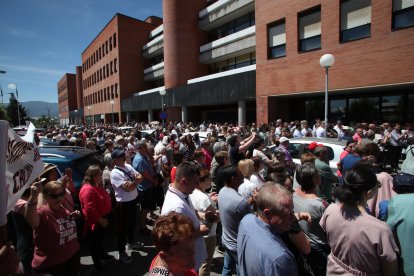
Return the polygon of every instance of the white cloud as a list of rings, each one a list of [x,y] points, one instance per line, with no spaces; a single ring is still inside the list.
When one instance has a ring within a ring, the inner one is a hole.
[[[1,67],[4,68],[10,68],[14,69],[18,71],[23,71],[41,74],[45,74],[50,75],[62,77],[66,72],[58,70],[51,69],[45,68],[20,65],[4,64],[0,64]]]
[[[16,28],[7,28],[6,31],[12,36],[16,38],[32,38],[37,36],[38,35],[34,32],[33,31]]]

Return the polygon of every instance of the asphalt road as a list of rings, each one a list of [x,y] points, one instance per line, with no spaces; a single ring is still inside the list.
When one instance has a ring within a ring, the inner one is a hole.
[[[97,273],[93,269],[93,262],[89,250],[89,245],[87,240],[81,240],[81,266],[80,275],[84,276],[95,275],[118,275],[122,276],[135,275],[133,276],[142,275],[147,275],[151,262],[156,255],[157,251],[153,243],[152,238],[148,235],[143,235],[136,231],[136,241],[143,242],[145,246],[138,251],[127,250],[128,255],[132,256],[133,260],[130,264],[124,264],[120,261],[116,260],[106,265],[105,271]],[[105,248],[108,253],[118,258],[118,253],[116,250],[116,232],[115,223],[110,219],[110,225],[107,236],[105,240]],[[218,252],[216,247],[216,250],[213,261],[211,275],[221,275],[221,272],[223,264],[223,255]]]

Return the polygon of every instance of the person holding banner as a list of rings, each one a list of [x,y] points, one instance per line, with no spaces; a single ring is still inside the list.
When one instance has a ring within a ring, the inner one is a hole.
[[[26,217],[33,229],[34,247],[34,255],[32,263],[32,267],[35,273],[55,275],[78,275],[80,266],[80,247],[77,238],[76,224],[74,218],[79,217],[80,211],[69,212],[62,204],[64,198],[66,193],[62,183],[55,181],[49,181],[42,187],[41,182],[34,183],[31,187],[31,193],[27,205]],[[43,191],[44,200],[46,201],[46,205],[37,208],[38,194]]]

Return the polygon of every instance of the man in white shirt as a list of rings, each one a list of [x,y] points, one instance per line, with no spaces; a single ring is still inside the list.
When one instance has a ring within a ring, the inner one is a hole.
[[[126,264],[130,263],[132,259],[125,251],[125,246],[128,241],[127,247],[131,250],[137,250],[144,245],[142,243],[134,242],[134,237],[135,225],[137,214],[137,197],[138,195],[137,186],[143,179],[142,175],[135,170],[128,164],[126,164],[126,155],[124,149],[118,148],[112,151],[111,156],[115,166],[110,175],[112,185],[114,189],[116,201],[116,209],[118,232],[118,244],[119,260]]]
[[[320,138],[325,137],[326,137],[325,132],[325,122],[321,122],[319,127],[316,130],[316,137]]]
[[[193,206],[189,196],[199,184],[199,167],[192,162],[187,162],[187,161],[180,164],[177,168],[175,181],[171,183],[165,197],[164,204],[162,208],[161,215],[166,215],[172,211],[179,213],[186,216],[192,220],[195,228],[199,230],[199,234],[195,241],[195,247],[196,251],[195,256],[195,270],[198,271],[204,261],[207,257],[207,253],[203,235],[207,234],[210,229],[205,225],[200,223],[198,215]]]

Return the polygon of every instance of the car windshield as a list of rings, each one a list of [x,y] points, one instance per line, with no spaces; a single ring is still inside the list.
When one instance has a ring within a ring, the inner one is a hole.
[[[334,159],[334,152],[332,148],[326,145],[323,146],[327,149],[328,156],[328,160],[330,161]],[[304,153],[311,153],[311,151],[309,149],[309,144],[304,144]]]
[[[73,165],[73,169],[83,178],[88,167],[92,165],[99,165],[103,170],[104,166],[104,163],[102,157],[98,154],[91,154],[81,158],[80,158],[74,161]]]

